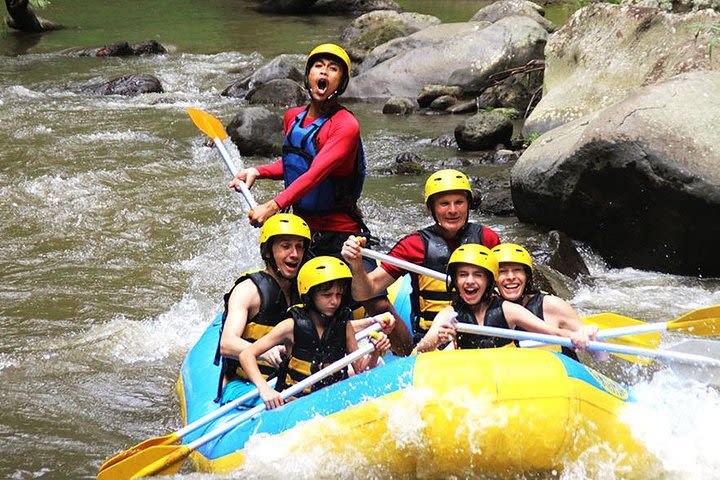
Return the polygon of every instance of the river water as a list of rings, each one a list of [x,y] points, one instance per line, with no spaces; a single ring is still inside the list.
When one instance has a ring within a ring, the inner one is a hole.
[[[319,42],[337,40],[339,29],[350,20],[342,17],[277,17],[257,14],[239,0],[176,0],[96,2],[57,0],[40,15],[67,25],[69,29],[29,38],[10,33],[0,40],[0,218],[0,478],[93,478],[102,460],[142,440],[180,427],[174,384],[184,355],[217,312],[225,289],[238,274],[257,265],[257,231],[246,224],[241,199],[226,188],[228,177],[217,153],[203,146],[203,138],[184,112],[190,106],[205,109],[227,122],[236,110],[239,101],[218,96],[245,66],[258,66],[279,53],[305,53]],[[434,162],[456,166],[474,157],[431,145],[429,140],[453,130],[458,118],[416,115],[406,118],[382,116],[380,105],[352,105],[362,127],[370,171],[362,203],[372,229],[387,246],[409,230],[429,222],[420,200],[424,177],[391,177],[382,173],[400,152],[415,151],[431,169]],[[667,468],[669,478],[711,478],[720,466],[713,449],[720,426],[720,400],[715,390],[665,371],[654,376],[640,375],[638,411],[630,419]],[[589,248],[582,248],[594,281],[579,288],[569,300],[584,314],[610,311],[649,321],[666,321],[687,310],[720,302],[717,279],[688,278],[629,269],[610,269]],[[79,85],[131,73],[152,73],[161,79],[166,93],[129,98],[77,95],[67,91]],[[69,48],[92,48],[123,39],[135,43],[152,38],[172,48],[168,55],[130,59],[74,57],[61,53]],[[448,22],[466,20],[484,4],[476,1],[399,1],[407,10],[433,14]],[[544,237],[540,230],[511,218],[477,217],[510,241],[537,243]],[[591,454],[559,475],[567,479],[590,478],[603,467]],[[507,166],[463,166],[472,175],[491,175]],[[270,198],[279,186],[261,181],[255,195],[262,200]],[[269,158],[237,158],[247,165],[267,162]],[[633,373],[614,368],[622,376],[630,380]]]

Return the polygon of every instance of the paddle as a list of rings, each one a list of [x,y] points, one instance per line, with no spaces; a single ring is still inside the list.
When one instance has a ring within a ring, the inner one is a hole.
[[[661,332],[670,331],[700,336],[713,336],[720,335],[720,304],[696,309],[683,314],[673,320],[666,322],[648,323],[612,313],[604,313],[583,318],[584,323],[597,325],[602,329],[597,335],[598,340],[613,339],[618,337],[633,336],[623,340],[623,343],[649,348],[658,348]],[[542,345],[538,342],[528,342],[522,341],[520,347],[533,347]]]
[[[447,283],[447,275],[429,268],[420,266],[404,260],[400,259],[365,248],[362,248],[361,253],[364,257],[388,263],[410,272],[430,277]]]
[[[214,146],[216,147],[233,177],[238,173],[229,153],[225,147],[223,142],[227,137],[226,130],[218,119],[210,114],[201,110],[193,108],[188,108],[187,112],[196,126],[213,140]],[[240,180],[239,185],[240,191],[251,209],[255,208],[257,204],[252,194],[245,183]]]
[[[180,429],[175,432],[162,436],[150,438],[121,453],[114,456],[101,465],[100,472],[117,463],[145,449],[155,446],[172,444],[204,425],[222,416],[226,413],[237,408],[246,402],[255,398],[258,394],[257,388],[236,399],[226,404],[214,411],[202,417]],[[269,382],[273,388],[277,380],[276,378]]]
[[[673,351],[649,349],[594,341],[590,341],[587,350],[601,351],[668,360],[672,360],[682,363],[705,366],[720,367],[720,360],[699,355]],[[554,344],[574,348],[571,340],[565,337],[486,326],[467,324],[457,322],[455,326],[457,331],[468,333],[494,336],[517,340],[533,340],[548,344]]]
[[[118,480],[150,476],[158,473],[167,474],[177,473],[182,465],[181,461],[188,457],[192,451],[196,450],[203,445],[250,419],[265,409],[265,405],[261,404],[249,410],[243,414],[186,445],[168,445],[169,441],[163,444],[151,444],[139,450],[134,449],[144,445],[149,441],[144,442],[124,453],[129,453],[112,464],[114,458],[105,463],[98,473],[98,480]],[[369,343],[282,392],[284,400],[340,370],[351,363],[374,350],[374,345]],[[375,323],[356,333],[356,339],[361,339],[380,330],[382,323]],[[258,394],[257,389],[245,394],[251,398]],[[385,313],[372,318],[378,319],[389,314]],[[201,422],[206,425],[212,419]],[[193,423],[198,423],[206,417]],[[193,428],[197,429],[199,424]]]

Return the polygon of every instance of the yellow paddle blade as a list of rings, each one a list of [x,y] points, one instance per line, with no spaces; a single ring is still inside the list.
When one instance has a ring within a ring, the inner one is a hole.
[[[175,442],[180,438],[174,433],[166,435],[147,439],[140,443],[118,454],[104,462],[100,468],[100,472],[117,463],[141,451],[154,446],[168,445]]]
[[[208,113],[198,109],[192,108],[187,108],[187,111],[192,120],[197,127],[212,139],[219,138],[224,141],[227,136],[226,130],[220,121],[215,117]]]
[[[583,318],[584,323],[598,326],[601,330],[615,328],[637,325],[643,325],[646,323],[632,318],[612,313],[603,313]],[[635,347],[650,348],[658,348],[660,344],[660,332],[650,332],[648,333],[642,333],[606,339],[604,341],[621,345],[627,345]]]
[[[582,319],[584,323],[597,326],[601,329],[608,329],[638,325],[642,325],[646,323],[632,318],[612,313],[600,313],[602,314],[593,315]],[[657,348],[660,344],[660,332],[652,332],[605,339],[603,341],[620,345],[645,348]],[[632,356],[626,354],[614,353],[612,354],[630,362],[646,365],[652,362],[650,358]]]
[[[668,330],[677,331],[699,336],[716,336],[720,335],[720,305],[714,305],[693,310],[684,314],[669,322],[668,323]]]
[[[152,446],[117,462],[98,472],[97,480],[127,480],[138,477],[145,476],[149,476],[156,473],[167,474],[173,474],[178,472],[182,466],[182,462],[178,461],[166,462],[167,459],[178,460],[181,458],[186,458],[190,451],[186,446],[170,445],[164,445],[160,446]],[[149,467],[156,465],[162,461],[163,468],[157,469],[153,468],[154,471],[147,471]]]

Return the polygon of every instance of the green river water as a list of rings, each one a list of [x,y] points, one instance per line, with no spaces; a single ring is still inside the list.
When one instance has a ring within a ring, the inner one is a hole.
[[[280,53],[304,54],[320,42],[338,40],[340,30],[351,18],[261,15],[239,0],[178,0],[91,2],[56,0],[39,15],[68,26],[66,30],[31,36],[9,32],[0,39],[0,347],[0,478],[91,478],[106,458],[145,439],[180,427],[174,384],[184,355],[217,312],[225,289],[238,274],[257,265],[257,231],[246,223],[241,199],[225,188],[229,180],[219,156],[207,147],[184,111],[189,106],[202,108],[228,122],[240,102],[218,95],[247,66],[257,67]],[[424,177],[393,177],[381,173],[401,151],[418,153],[430,169],[436,164],[459,166],[472,175],[490,175],[509,167],[472,164],[474,156],[430,145],[430,139],[454,130],[458,117],[416,115],[405,118],[382,116],[380,104],[353,104],[362,128],[370,171],[362,202],[371,228],[388,246],[406,232],[429,222],[420,200]],[[717,280],[674,276],[627,269],[609,269],[589,248],[582,251],[592,271],[592,283],[581,285],[570,300],[583,314],[611,311],[650,321],[669,319],[689,309],[720,302]],[[698,430],[676,440],[677,431],[650,432],[662,447],[679,455],[679,479],[718,468],[714,456],[701,449],[709,429],[720,421],[717,396],[707,393],[690,401],[683,396],[657,408],[673,411],[680,404],[711,412]],[[67,91],[80,85],[132,73],[152,73],[161,79],[166,92],[130,98],[77,95]],[[172,50],[168,55],[137,58],[96,58],[67,56],[64,50],[97,47],[123,39],[134,43],[155,38]],[[436,15],[446,22],[467,20],[486,3],[466,0],[398,1],[407,10]],[[537,244],[545,235],[537,228],[516,222],[515,218],[476,217],[496,229],[505,240]],[[271,198],[279,185],[260,181],[255,194],[260,200]],[[563,478],[583,478],[592,461],[588,459],[566,472]],[[568,7],[558,7],[547,14],[560,23],[570,14]],[[268,162],[270,158],[242,158],[246,165]],[[260,472],[244,472],[247,477],[264,478]],[[692,423],[680,413],[679,422]]]

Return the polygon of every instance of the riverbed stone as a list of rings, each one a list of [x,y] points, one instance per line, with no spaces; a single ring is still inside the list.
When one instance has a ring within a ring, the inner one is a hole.
[[[481,9],[469,20],[474,21],[484,21],[494,23],[502,18],[517,15],[521,15],[529,17],[538,23],[551,34],[556,28],[552,22],[545,18],[544,8],[538,4],[525,0],[499,0]]]
[[[697,71],[678,75],[666,81],[643,87],[622,101],[557,128],[543,135],[529,146],[512,169],[512,195],[519,220],[562,230],[574,238],[586,241],[613,266],[639,268],[679,274],[720,276],[720,256],[716,253],[720,240],[720,149],[720,71]]]
[[[164,91],[161,83],[157,77],[147,74],[140,75],[129,75],[115,78],[111,80],[104,82],[83,86],[75,90],[77,93],[88,94],[133,96],[148,93],[161,93]]]
[[[394,97],[389,99],[383,106],[382,114],[408,115],[411,114],[416,110],[417,104],[413,99],[405,97]]]
[[[226,131],[238,148],[241,155],[280,155],[283,139],[283,124],[281,116],[263,107],[247,107],[241,109],[226,127]]]
[[[258,69],[250,75],[230,85],[224,89],[221,95],[237,98],[244,98],[252,90],[261,84],[269,82],[276,79],[289,79],[302,84],[304,81],[304,73],[299,70],[296,66],[297,61],[296,56],[286,55],[279,55]]]
[[[143,55],[160,54],[166,54],[168,50],[161,44],[155,40],[148,40],[131,46],[127,41],[121,41],[108,44],[98,48],[86,49],[81,50],[73,49],[68,50],[69,55],[105,57],[139,56]]]
[[[433,100],[429,106],[430,109],[436,111],[446,111],[450,107],[457,103],[457,98],[451,95],[443,95]]]
[[[472,151],[493,149],[498,144],[509,145],[513,130],[513,125],[511,121],[501,114],[493,111],[488,112],[482,111],[470,117],[456,127],[454,132],[457,143],[461,150],[468,150]]]
[[[274,79],[265,83],[261,83],[247,93],[246,98],[250,104],[264,104],[276,106],[292,107],[304,104],[307,100],[307,93],[304,86],[290,79]]]
[[[460,100],[453,105],[447,108],[447,113],[453,114],[474,113],[478,112],[477,103],[475,99],[471,99],[467,100]]]
[[[683,72],[698,70],[720,70],[720,62],[710,57],[709,45],[717,35],[709,28],[701,27],[720,24],[720,14],[710,10],[679,15],[662,12],[656,9],[593,3],[575,13],[564,26],[550,37],[546,50],[543,97],[525,122],[522,133],[526,136],[532,132],[544,133],[558,126],[618,102],[643,86],[665,80]]]
[[[467,22],[456,24],[443,24],[429,27],[406,37],[395,39],[374,49],[365,59],[363,71],[352,79],[345,94],[346,98],[372,99],[396,96],[414,96],[423,86],[435,84],[459,86],[467,94],[479,93],[490,85],[489,76],[506,69],[524,65],[531,60],[544,58],[543,52],[548,34],[536,21],[524,16],[505,17],[493,24],[485,22]]]
[[[436,99],[442,96],[451,96],[457,98],[455,99],[462,97],[463,93],[462,89],[460,87],[448,85],[425,85],[420,90],[417,96],[417,102],[421,108],[427,108]]]
[[[437,17],[411,12],[400,12],[393,10],[377,10],[362,15],[353,21],[342,33],[343,43],[366,52],[362,54],[363,59],[368,51],[395,38],[406,36],[433,25],[437,25],[442,22]]]
[[[572,239],[563,232],[557,230],[553,230],[548,233],[547,241],[548,251],[547,265],[557,271],[571,278],[576,279],[590,274],[589,270]]]

